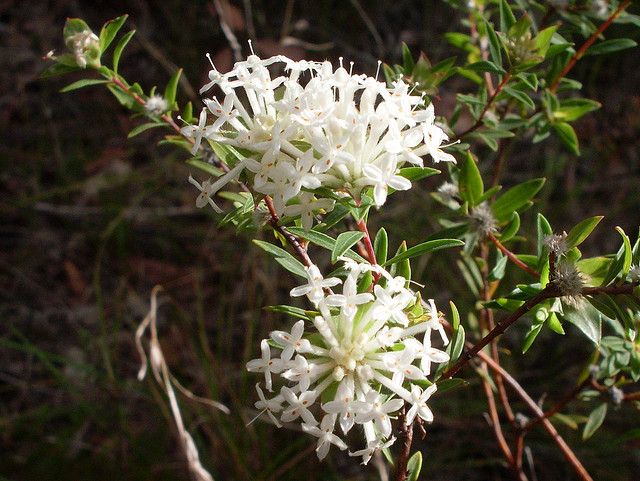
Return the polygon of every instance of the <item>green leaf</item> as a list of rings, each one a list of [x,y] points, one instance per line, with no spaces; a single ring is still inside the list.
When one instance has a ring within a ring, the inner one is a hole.
[[[119,61],[122,53],[124,49],[133,36],[137,32],[134,30],[132,30],[123,36],[116,46],[114,50],[113,57],[113,70],[117,75]]]
[[[419,478],[422,465],[422,456],[421,451],[416,451],[410,458],[407,463],[407,474],[406,481],[417,481]]]
[[[489,274],[487,280],[491,282],[499,280],[503,278],[505,273],[508,257],[503,255],[496,263],[496,264]]]
[[[520,227],[520,218],[518,212],[513,212],[508,224],[502,231],[500,237],[500,242],[505,243],[516,235]]]
[[[501,67],[492,62],[488,61],[479,61],[467,65],[464,67],[465,69],[477,72],[486,72],[499,75],[505,75],[507,72]]]
[[[294,227],[288,227],[287,230],[293,234],[328,250],[333,251],[336,246],[336,240],[324,233],[314,230],[306,231],[302,228]],[[347,249],[344,253],[345,256],[357,261],[358,262],[367,262],[364,258],[351,250]]]
[[[164,93],[164,97],[167,101],[170,107],[175,103],[177,88],[178,83],[183,69],[178,69],[168,82]]]
[[[583,431],[582,437],[583,441],[589,439],[602,424],[604,420],[607,413],[607,403],[603,403],[591,412],[588,418]]]
[[[512,213],[526,205],[529,201],[541,188],[545,181],[544,177],[527,181],[512,188],[499,197],[491,206],[495,218],[499,223],[505,221],[510,218]]]
[[[452,350],[446,349],[450,356],[450,361],[448,366],[452,366],[454,362],[458,360],[463,351],[465,340],[465,333],[464,326],[460,325],[454,337],[454,338],[450,344]]]
[[[572,228],[565,240],[568,250],[579,245],[588,237],[604,216],[596,216],[582,221]]]
[[[195,167],[215,177],[219,177],[224,174],[221,170],[213,165],[198,159],[193,158],[186,161],[186,163]]]
[[[529,96],[522,92],[512,88],[507,87],[504,90],[505,93],[514,98],[523,104],[531,108],[531,109],[535,109],[535,105],[533,101]]]
[[[348,250],[365,236],[365,233],[358,231],[348,231],[340,234],[337,238],[334,246],[331,253],[331,263],[337,262],[337,258],[345,254]]]
[[[547,219],[543,215],[539,213],[537,217],[537,257],[540,259],[542,255],[544,247],[544,240],[545,236],[552,235],[553,231]]]
[[[102,28],[100,34],[100,43],[101,51],[105,52],[128,17],[128,15],[124,15],[107,22]]]
[[[424,242],[408,249],[404,252],[393,257],[380,265],[385,266],[391,265],[399,262],[403,260],[408,259],[446,248],[462,246],[465,243],[457,239],[438,239]]]
[[[230,145],[215,142],[211,142],[210,144],[214,152],[219,159],[229,167],[233,167],[239,162],[247,158],[242,153],[232,146]]]
[[[381,227],[378,231],[374,240],[373,245],[377,263],[380,265],[384,264],[387,259],[388,249],[388,237],[387,233],[385,229]]]
[[[607,285],[619,276],[623,279],[625,279],[631,264],[632,256],[630,241],[628,237],[620,227],[616,227],[616,231],[623,237],[623,244],[618,251],[614,260],[611,264],[607,273],[601,285]]]
[[[563,312],[562,317],[569,322],[573,324],[585,334],[594,344],[599,345],[601,338],[602,314],[594,307],[590,303],[583,299],[578,299],[576,306],[563,304]]]
[[[523,342],[522,353],[526,353],[531,346],[538,335],[541,331],[544,325],[544,321],[540,322],[534,321],[526,335]]]
[[[313,230],[322,232],[329,229],[338,223],[343,219],[349,214],[349,209],[345,206],[341,204],[336,204],[333,210],[329,214],[325,216],[321,223],[315,226]]]
[[[69,54],[65,54],[57,58],[58,62],[63,57],[69,55],[73,58],[74,65],[67,65],[62,63],[58,63],[51,65],[38,76],[42,79],[44,79],[72,72],[84,70],[76,65],[75,64],[75,57]]]
[[[133,109],[135,102],[134,98],[127,92],[120,87],[116,85],[109,83],[107,86],[108,90],[115,96],[119,103],[128,109]]]
[[[405,76],[411,76],[413,73],[413,71],[415,64],[409,48],[403,41],[402,46],[403,67],[404,71],[403,72]]]
[[[622,262],[621,272],[623,281],[625,280],[631,266],[632,258],[632,253],[630,241],[629,237],[625,233],[621,227],[618,226],[614,229],[623,237],[623,245],[622,247],[623,251],[623,255],[621,256]]]
[[[395,277],[399,276],[403,277],[408,280],[411,279],[411,267],[409,259],[401,259],[401,260],[392,264],[389,270],[390,274]],[[407,251],[406,241],[403,241],[398,248],[394,257],[399,257]]]
[[[544,58],[547,54],[551,41],[559,25],[554,25],[543,30],[539,32],[535,39],[536,54]]]
[[[584,52],[583,56],[608,54],[629,48],[636,47],[637,43],[631,39],[625,38],[614,39],[606,40],[597,44],[593,45]]]
[[[485,20],[484,25],[487,36],[489,40],[489,48],[490,56],[493,62],[497,67],[502,68],[501,45],[492,24]]]
[[[507,1],[505,0],[500,0],[500,31],[504,32],[506,33],[512,26],[516,21],[512,11]]]
[[[162,122],[149,122],[140,125],[136,127],[128,134],[128,138],[134,137],[148,130],[159,127],[167,127],[169,124]]]
[[[590,99],[568,99],[562,101],[559,108],[554,113],[554,118],[566,122],[571,122],[592,111],[599,109],[602,105],[600,103]]]
[[[407,167],[399,170],[399,175],[403,176],[412,182],[413,182],[435,175],[442,173],[439,170],[427,167]]]
[[[579,149],[579,145],[578,141],[577,136],[573,128],[569,123],[563,122],[553,122],[551,125],[556,132],[563,143],[576,155],[580,155]]]
[[[459,190],[459,196],[464,200],[469,202],[470,207],[474,207],[476,204],[476,200],[481,197],[484,191],[484,187],[482,178],[476,163],[470,153],[467,153],[460,169],[458,182]]]
[[[467,385],[469,384],[466,380],[458,378],[450,378],[440,381],[439,380],[437,384],[438,388],[437,391],[438,395],[442,394],[459,386],[463,385]]]
[[[270,243],[258,240],[253,240],[253,242],[270,255],[284,268],[292,273],[301,277],[306,278],[306,271],[304,265],[296,259],[288,252]]]
[[[283,313],[299,319],[310,320],[312,319],[304,309],[292,306],[284,305],[274,305],[272,306],[266,306],[262,309],[269,311]]]
[[[65,87],[60,90],[61,93],[67,92],[79,89],[88,86],[101,84],[105,84],[109,83],[109,80],[103,79],[84,79],[75,82]]]

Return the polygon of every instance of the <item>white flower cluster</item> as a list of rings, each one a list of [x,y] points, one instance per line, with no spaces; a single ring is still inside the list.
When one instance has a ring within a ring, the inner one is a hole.
[[[411,423],[418,417],[429,423],[434,418],[426,402],[436,390],[436,384],[430,384],[426,377],[431,373],[431,364],[449,361],[448,354],[431,346],[432,331],[438,331],[444,344],[449,343],[433,300],[429,300],[425,314],[411,321],[405,312],[417,298],[405,286],[407,282],[402,276],[394,277],[380,267],[343,259],[348,272],[341,294],[328,293],[330,288],[343,283],[339,278],[324,278],[315,264],[307,268],[308,283],[293,289],[290,295],[294,297],[306,295],[318,311],[312,322],[318,334],[305,334],[305,320],[298,320],[289,332],[275,331],[270,334],[271,341],[263,340],[261,344],[262,356],[247,363],[248,371],[264,373],[266,390],[274,391],[273,375],[278,375],[288,382],[275,397],[267,398],[258,383],[256,387],[260,399],[254,406],[267,414],[275,425],[301,420],[303,430],[318,438],[316,453],[321,460],[326,456],[332,444],[343,450],[348,447],[335,431],[337,423],[345,435],[356,425],[362,426],[367,447],[348,454],[362,457],[364,465],[368,462],[375,451],[393,444],[391,417],[407,404],[406,422]],[[358,278],[367,271],[378,273],[383,281],[375,285],[372,292],[358,293]],[[415,338],[424,333],[422,341]]]
[[[411,94],[408,84],[398,80],[390,90],[385,84],[365,75],[354,75],[342,66],[334,70],[330,62],[294,61],[280,55],[263,60],[252,54],[246,61],[236,63],[232,71],[222,75],[215,67],[209,73],[210,82],[201,89],[201,93],[216,88],[224,97],[206,99],[197,125],[187,125],[181,130],[184,135],[195,139],[193,153],[197,151],[203,138],[233,146],[249,153],[248,158],[240,162],[241,170],[246,170],[253,190],[272,197],[277,215],[302,216],[303,226],[309,230],[313,221],[313,210],[333,208],[331,199],[317,199],[309,192],[322,186],[359,198],[363,187],[372,186],[375,205],[380,206],[385,202],[389,188],[403,191],[411,187],[410,181],[399,174],[399,168],[406,163],[423,167],[422,155],[430,154],[434,161],[455,161],[455,157],[440,150],[448,136],[435,124],[433,106],[424,107],[424,97]],[[216,189],[205,189],[192,180],[206,198],[198,203],[205,206]],[[288,76],[271,77],[269,66],[288,72]],[[215,185],[219,188],[233,177],[224,175]]]

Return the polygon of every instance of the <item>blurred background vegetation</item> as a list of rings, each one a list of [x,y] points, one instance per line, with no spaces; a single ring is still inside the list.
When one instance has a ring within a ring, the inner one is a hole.
[[[151,288],[158,283],[164,287],[159,315],[161,343],[175,375],[196,394],[223,401],[233,412],[228,416],[181,398],[186,423],[200,447],[203,463],[218,480],[378,479],[374,467],[363,468],[342,452],[319,465],[313,438],[257,421],[253,424],[256,376],[245,373],[244,364],[259,354],[259,341],[270,331],[292,322],[261,307],[284,302],[294,280],[245,237],[217,227],[213,211],[194,209],[194,189],[186,183],[188,153],[155,146],[162,134],[154,130],[127,141],[127,133],[138,123],[101,87],[91,87],[67,95],[57,92],[82,74],[42,81],[37,77],[48,63],[40,58],[52,49],[63,50],[61,30],[67,17],[81,17],[97,31],[105,21],[126,13],[131,15],[125,27],[138,29],[120,65],[126,79],[162,89],[177,67],[185,68],[178,101],[199,103],[196,92],[206,79],[208,51],[222,72],[231,66],[232,55],[213,2],[204,0],[0,1],[0,361],[0,480],[119,479],[189,479],[165,397],[152,380],[136,381],[139,360],[133,342],[134,331],[148,310]],[[612,228],[619,224],[633,239],[640,223],[640,66],[637,49],[578,65],[571,75],[585,83],[585,93],[604,106],[576,125],[583,155],[577,158],[553,141],[534,147],[519,143],[511,153],[502,183],[506,185],[543,175],[548,181],[528,219],[542,211],[558,232],[591,215],[607,216],[583,249],[588,255],[614,251],[620,239]],[[417,55],[422,50],[435,62],[460,54],[447,45],[441,34],[461,27],[465,15],[443,1],[224,0],[225,18],[244,47],[249,37],[262,57],[280,53],[299,58],[354,60],[356,71],[374,74],[378,57],[389,64],[400,61],[402,41]],[[454,480],[511,479],[483,415],[486,408],[479,383],[468,370],[469,386],[432,401],[436,419],[416,445],[424,455],[423,479]],[[562,340],[547,332],[525,357],[519,354],[526,321],[503,338],[504,364],[536,399],[557,401],[570,391],[592,350],[583,337],[570,328]],[[584,444],[579,433],[560,425],[561,432],[595,479],[635,479],[640,471],[639,444],[619,440],[639,413],[628,406],[607,416],[606,426]],[[430,216],[437,207],[428,195],[444,178],[425,180],[408,192],[393,196],[384,210],[372,216],[373,230],[384,224],[394,246],[406,238],[410,246],[437,228]],[[434,258],[414,263],[419,280],[428,280],[423,296],[436,298],[442,307],[453,298],[464,313],[474,306],[453,260]],[[573,479],[547,435],[534,430],[526,439],[539,479]],[[456,96],[469,85],[456,81],[446,83],[435,100],[437,114],[448,117]],[[607,35],[638,38],[638,33],[615,25]],[[590,412],[578,401],[567,408],[576,415]],[[492,160],[490,152],[479,164],[488,171]]]

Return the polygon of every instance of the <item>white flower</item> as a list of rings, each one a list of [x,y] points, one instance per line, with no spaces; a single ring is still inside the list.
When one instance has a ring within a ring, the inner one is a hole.
[[[411,402],[412,406],[406,414],[406,420],[407,424],[411,424],[416,416],[429,423],[433,421],[433,414],[427,405],[426,402],[437,389],[437,385],[433,384],[423,391],[419,386],[412,385],[411,390]]]
[[[272,359],[269,345],[266,340],[262,340],[261,345],[262,356],[261,359],[256,359],[248,362],[246,367],[249,372],[263,372],[265,376],[265,380],[266,388],[270,391],[272,391],[272,373],[279,373],[282,371],[283,363],[281,359]]]
[[[368,442],[366,448],[353,452],[349,452],[349,456],[362,456],[363,459],[362,464],[367,465],[374,453],[378,450],[385,449],[394,444],[396,438],[392,437],[385,443],[381,437],[376,437],[376,438]]]
[[[273,331],[270,336],[273,340],[284,348],[280,358],[285,361],[290,360],[294,352],[309,352],[310,348],[310,344],[308,340],[302,338],[304,331],[304,321],[300,319],[293,327],[290,333],[282,331]]]
[[[295,288],[291,290],[290,295],[293,297],[298,297],[306,294],[310,301],[315,305],[325,298],[323,289],[331,287],[341,283],[341,281],[337,278],[332,278],[324,279],[317,266],[312,265],[306,268],[307,276],[309,283]]]
[[[298,320],[289,331],[273,331],[270,336],[279,346],[280,359],[273,359],[266,340],[262,342],[263,356],[246,364],[249,371],[264,372],[268,390],[275,384],[271,377],[277,375],[287,383],[272,400],[267,400],[261,395],[258,407],[271,416],[279,412],[281,422],[301,422],[304,430],[318,438],[317,454],[321,459],[326,456],[331,443],[344,449],[345,443],[334,430],[335,422],[339,423],[341,434],[362,430],[368,447],[351,454],[361,456],[366,464],[374,452],[391,444],[392,420],[404,405],[412,422],[417,417],[429,421],[434,417],[426,403],[435,390],[435,384],[423,391],[416,383],[426,381],[432,362],[443,362],[449,358],[445,353],[431,347],[431,333],[443,328],[433,299],[428,302],[426,320],[411,320],[405,311],[415,298],[405,287],[406,279],[392,276],[381,267],[342,258],[348,272],[341,292],[331,293],[324,291],[342,283],[338,278],[324,278],[316,265],[307,267],[307,283],[291,290],[292,297],[306,295],[319,311],[310,320],[317,332],[304,332],[306,321]],[[372,271],[380,274],[387,284],[386,289],[376,284],[372,292],[357,293],[358,280],[365,274]],[[424,342],[418,341],[415,336],[423,334]]]
[[[277,413],[281,411],[282,407],[281,405],[284,399],[281,395],[279,395],[271,399],[266,399],[263,392],[258,382],[256,385],[256,390],[260,399],[255,402],[255,407],[260,410],[261,410],[261,414],[267,412],[268,416],[277,427],[281,427],[280,423],[275,416],[274,413]]]
[[[333,430],[335,422],[335,415],[325,415],[322,420],[320,427],[314,425],[302,424],[303,430],[308,433],[319,438],[318,441],[316,451],[319,459],[321,460],[325,458],[332,444],[336,445],[339,449],[344,450],[348,448],[344,441],[334,434],[333,435]]]
[[[281,420],[284,422],[290,422],[295,420],[300,416],[308,425],[316,425],[317,423],[313,415],[309,410],[315,401],[316,397],[316,391],[307,391],[303,392],[298,396],[290,389],[286,387],[282,387],[281,393],[285,400],[289,404],[288,408],[282,413]]]
[[[212,183],[210,179],[200,184],[190,175],[189,178],[189,182],[198,188],[201,192],[196,201],[196,207],[201,208],[209,204],[216,212],[221,213],[222,211],[214,202],[211,198],[217,191],[232,180],[244,167],[246,161],[241,162],[228,172]]]
[[[389,189],[404,190],[411,188],[411,182],[397,173],[406,163],[423,166],[422,155],[430,154],[435,162],[456,160],[441,150],[446,136],[442,130],[434,125],[435,117],[432,103],[425,107],[426,100],[403,81],[396,82],[392,89],[371,77],[353,74],[342,66],[334,69],[328,61],[320,63],[304,61],[296,62],[280,55],[263,60],[252,54],[246,61],[236,63],[229,73],[221,73],[212,65],[208,83],[202,88],[201,94],[217,86],[224,96],[205,99],[206,108],[201,113],[197,125],[189,125],[180,130],[184,136],[194,138],[193,154],[197,151],[203,138],[241,148],[251,160],[246,165],[255,175],[247,179],[248,185],[260,193],[273,196],[277,214],[301,217],[303,227],[309,231],[313,223],[313,210],[328,209],[324,202],[334,202],[326,198],[313,199],[303,188],[312,191],[322,186],[359,198],[363,190],[373,186],[373,196],[377,207],[385,203]],[[268,67],[280,64],[288,74],[273,78]],[[211,111],[213,122],[209,121],[205,110]],[[311,207],[309,202],[319,202]]]
[[[382,395],[373,389],[368,392],[364,401],[358,401],[362,414],[359,415],[359,422],[364,422],[373,420],[376,427],[381,434],[387,439],[391,433],[391,425],[390,414],[399,410],[404,404],[403,399],[393,398],[383,402]]]

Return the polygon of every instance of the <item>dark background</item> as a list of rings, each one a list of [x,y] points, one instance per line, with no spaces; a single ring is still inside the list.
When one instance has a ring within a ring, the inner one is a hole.
[[[244,426],[253,416],[256,377],[245,373],[244,364],[259,354],[259,340],[272,330],[292,323],[260,307],[284,302],[295,281],[252,244],[249,236],[236,236],[231,229],[217,229],[214,213],[194,209],[194,190],[188,183],[187,153],[156,145],[163,135],[154,130],[127,141],[129,131],[141,122],[118,105],[105,88],[92,87],[61,95],[60,88],[92,72],[44,80],[37,78],[49,63],[41,59],[50,49],[63,53],[62,30],[66,17],[82,17],[97,33],[104,22],[127,12],[131,16],[124,29],[138,29],[121,62],[121,74],[148,90],[155,84],[162,90],[177,66],[185,68],[178,99],[181,105],[190,99],[199,110],[197,91],[206,80],[208,51],[222,72],[231,66],[232,56],[212,2],[202,1],[0,1],[0,480],[115,479],[189,479],[165,397],[152,380],[136,381],[139,360],[132,341],[135,329],[148,310],[150,290],[158,283],[164,286],[159,318],[161,342],[168,361],[180,380],[197,394],[221,400],[233,411],[230,417],[181,398],[186,421],[215,480],[378,479],[376,471],[339,452],[318,465],[313,438],[258,422]],[[589,255],[613,252],[620,241],[612,227],[620,224],[634,240],[639,224],[640,65],[636,50],[579,64],[569,75],[584,82],[584,94],[602,103],[603,108],[576,123],[583,156],[575,157],[553,140],[541,145],[519,144],[509,158],[503,184],[545,175],[547,182],[533,211],[523,219],[523,231],[533,233],[533,212],[543,212],[558,233],[590,215],[607,216],[582,250]],[[464,15],[443,1],[297,1],[234,1],[225,15],[244,49],[250,37],[262,57],[280,53],[301,58],[354,60],[356,71],[374,74],[378,57],[388,63],[400,62],[401,42],[406,42],[416,57],[422,49],[435,62],[456,54],[441,37],[447,30],[463,30]],[[486,407],[478,381],[468,371],[469,387],[432,400],[436,420],[418,446],[424,453],[423,479],[456,480],[511,479],[483,415]],[[544,332],[525,359],[519,354],[526,321],[503,339],[504,363],[536,399],[546,399],[547,407],[570,391],[593,348],[570,327],[565,338]],[[632,479],[640,470],[638,444],[618,440],[638,419],[637,410],[629,407],[610,413],[605,427],[584,444],[579,432],[560,426],[561,432],[595,479]],[[384,224],[395,247],[405,238],[411,246],[436,228],[430,215],[437,208],[428,195],[444,179],[439,176],[393,197],[380,213],[371,215],[372,228]],[[423,295],[436,298],[442,307],[453,298],[464,313],[474,306],[453,261],[416,263],[417,276],[427,282]],[[539,479],[575,479],[544,432],[534,431],[526,438]],[[456,79],[444,85],[436,99],[436,113],[448,117],[457,92],[471,87]],[[587,414],[595,405],[577,402],[566,408],[568,413]],[[614,26],[607,35],[639,37],[630,27]],[[480,164],[483,171],[490,172],[491,153]]]

